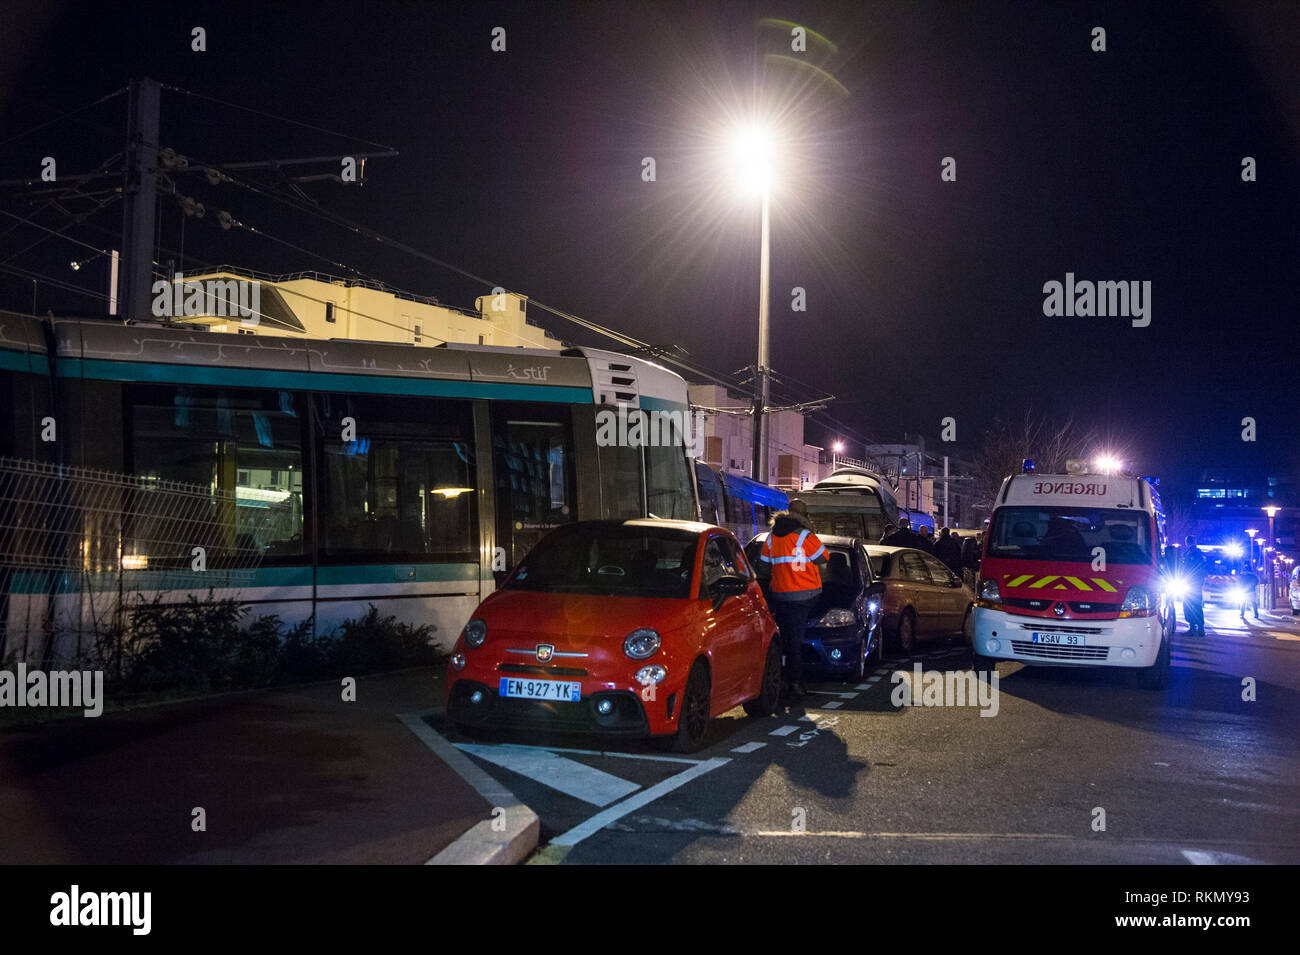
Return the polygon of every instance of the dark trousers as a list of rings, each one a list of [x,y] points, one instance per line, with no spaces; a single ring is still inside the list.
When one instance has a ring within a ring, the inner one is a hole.
[[[1199,633],[1203,634],[1205,624],[1203,599],[1199,595],[1195,598],[1189,597],[1183,600],[1185,618],[1188,624],[1189,632]]]
[[[785,661],[784,672],[787,683],[802,683],[802,645],[812,602],[772,600],[769,605],[780,633]]]
[[[1258,592],[1257,588],[1248,588],[1245,599],[1242,604],[1241,609],[1241,618],[1245,619],[1247,609],[1251,609],[1255,618],[1259,620],[1259,615]]]

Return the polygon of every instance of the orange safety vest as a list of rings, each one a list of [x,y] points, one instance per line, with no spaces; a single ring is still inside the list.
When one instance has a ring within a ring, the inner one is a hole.
[[[789,534],[779,537],[769,533],[763,544],[759,559],[771,565],[771,587],[774,593],[786,593],[818,590],[821,586],[820,573],[813,562],[821,559],[826,553],[826,549],[815,533],[806,529],[797,534]]]

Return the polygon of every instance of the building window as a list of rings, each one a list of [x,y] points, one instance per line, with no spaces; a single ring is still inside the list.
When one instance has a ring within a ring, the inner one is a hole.
[[[336,319],[334,309],[334,303],[328,301],[325,306],[325,321],[328,323],[335,323]]]
[[[416,324],[414,327],[414,340],[416,344],[421,342],[422,329],[420,324]]]

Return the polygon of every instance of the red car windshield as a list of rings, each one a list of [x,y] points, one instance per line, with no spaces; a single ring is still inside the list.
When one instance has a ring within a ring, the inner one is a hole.
[[[650,528],[611,523],[570,525],[553,531],[531,550],[505,584],[505,588],[550,592],[661,598],[689,598],[698,536],[692,532],[670,528]]]
[[[1097,557],[1096,548],[1102,548],[1107,563],[1124,564],[1143,564],[1152,562],[1150,517],[1139,511],[1077,507],[1009,507],[997,508],[992,521],[988,557],[1027,560],[1068,562],[1091,562]]]

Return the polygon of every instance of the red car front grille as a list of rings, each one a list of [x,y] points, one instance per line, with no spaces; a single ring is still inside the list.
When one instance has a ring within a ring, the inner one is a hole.
[[[497,666],[498,672],[543,676],[557,676],[584,677],[588,675],[587,669],[569,667],[552,667],[533,665],[507,663]]]

